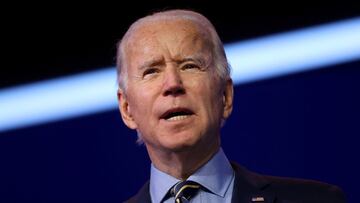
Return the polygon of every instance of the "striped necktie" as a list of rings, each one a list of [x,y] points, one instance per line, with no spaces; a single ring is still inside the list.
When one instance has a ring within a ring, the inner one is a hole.
[[[193,181],[179,181],[176,185],[175,184],[171,190],[171,194],[175,197],[175,203],[188,203],[192,197],[194,197],[198,191],[200,187],[201,186],[197,183]]]

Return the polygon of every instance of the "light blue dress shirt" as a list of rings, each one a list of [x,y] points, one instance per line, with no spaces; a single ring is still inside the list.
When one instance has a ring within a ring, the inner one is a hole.
[[[220,148],[218,152],[203,166],[187,179],[194,181],[200,184],[204,187],[208,189],[209,191],[200,190],[195,197],[192,198],[190,202],[195,203],[230,203],[231,201],[234,182],[234,172],[231,166],[222,149]],[[151,166],[150,185],[150,191],[151,199],[152,203],[174,203],[175,201],[174,197],[162,201],[165,196],[171,187],[176,184],[179,180],[159,170],[152,164]]]

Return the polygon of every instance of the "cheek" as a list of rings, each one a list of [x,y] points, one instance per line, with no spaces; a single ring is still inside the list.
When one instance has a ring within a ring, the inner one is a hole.
[[[201,101],[205,112],[206,112],[208,117],[213,121],[210,122],[215,122],[217,121],[214,121],[219,119],[218,117],[222,115],[222,94],[219,86],[213,85],[217,83],[213,81],[207,81],[205,82],[199,83],[195,89],[195,96],[197,97],[195,101]]]
[[[154,81],[155,82],[144,84],[137,84],[137,87],[131,89],[132,93],[132,100],[129,102],[132,109],[133,117],[135,122],[138,126],[138,129],[142,131],[143,133],[147,132],[146,134],[153,130],[157,129],[156,127],[159,121],[156,115],[156,109],[161,105],[163,105],[163,101],[158,99],[161,92],[158,84]]]
[[[130,112],[133,117],[138,124],[144,117],[146,117],[150,116],[151,111],[152,107],[151,108],[152,103],[151,96],[148,91],[137,91],[136,89],[132,89],[131,92],[134,94],[130,94],[128,99]]]

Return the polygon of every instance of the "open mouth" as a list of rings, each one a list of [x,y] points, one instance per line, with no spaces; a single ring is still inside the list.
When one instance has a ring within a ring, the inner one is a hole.
[[[171,109],[165,112],[160,118],[165,120],[168,121],[176,121],[185,119],[194,114],[191,110],[184,108],[174,108],[176,109]]]

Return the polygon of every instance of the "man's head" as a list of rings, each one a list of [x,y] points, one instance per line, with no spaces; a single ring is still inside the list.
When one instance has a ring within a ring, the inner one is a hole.
[[[149,150],[159,150],[180,151],[190,147],[203,147],[218,148],[220,143],[219,134],[222,123],[231,114],[233,93],[228,64],[222,44],[212,24],[203,16],[195,12],[182,10],[173,10],[158,13],[148,16],[137,21],[130,27],[118,46],[117,63],[119,87],[118,95],[119,101],[119,106],[124,123],[130,128],[137,130],[139,135]]]

